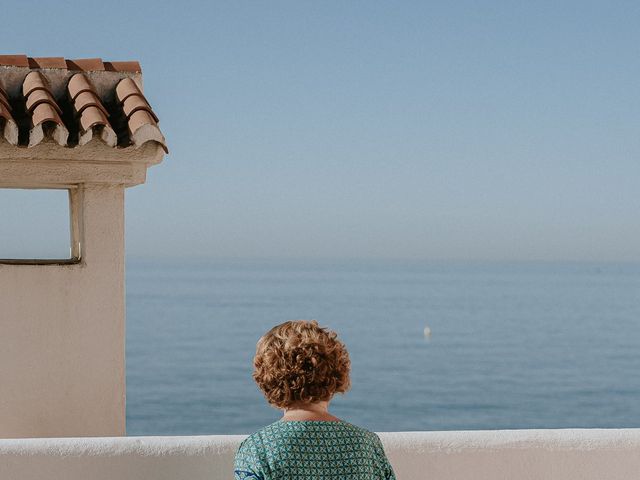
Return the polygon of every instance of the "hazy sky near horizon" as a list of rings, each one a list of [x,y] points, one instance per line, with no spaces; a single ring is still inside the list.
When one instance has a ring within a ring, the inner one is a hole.
[[[636,2],[457,2],[293,1],[113,2],[85,1],[6,1],[1,39],[4,54],[25,53],[30,56],[101,57],[108,60],[139,59],[143,68],[146,94],[159,117],[171,151],[162,164],[149,169],[147,184],[127,190],[127,253],[132,256],[478,259],[485,260],[640,260],[640,4]],[[4,250],[29,247],[34,234],[23,239],[8,233],[31,200],[1,193]],[[34,214],[33,221],[44,228],[58,217],[47,204]]]

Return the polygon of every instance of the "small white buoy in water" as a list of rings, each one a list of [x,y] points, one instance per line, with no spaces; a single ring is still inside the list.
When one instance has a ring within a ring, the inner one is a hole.
[[[430,327],[426,326],[424,329],[424,337],[426,338],[430,338],[432,333]]]

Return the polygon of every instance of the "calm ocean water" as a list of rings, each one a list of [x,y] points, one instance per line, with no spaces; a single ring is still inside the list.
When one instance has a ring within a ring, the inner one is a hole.
[[[127,413],[128,435],[211,434],[249,433],[279,418],[279,413],[267,405],[251,378],[251,363],[258,337],[270,327],[287,319],[315,319],[337,331],[349,349],[352,361],[352,390],[332,401],[333,414],[375,431],[591,427],[640,427],[640,264],[555,263],[441,263],[401,262],[151,261],[129,260],[127,267]],[[425,325],[433,330],[430,341],[423,336]]]

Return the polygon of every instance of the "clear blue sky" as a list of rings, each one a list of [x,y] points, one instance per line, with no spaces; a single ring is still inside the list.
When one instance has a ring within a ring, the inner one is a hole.
[[[127,191],[127,246],[129,255],[236,257],[356,257],[363,258],[640,260],[640,4],[636,2],[385,2],[363,1],[184,2],[22,1],[5,6],[0,37],[4,53],[25,53],[31,56],[101,57],[110,60],[138,59],[142,64],[147,95],[159,116],[172,153],[150,170],[146,184]]]

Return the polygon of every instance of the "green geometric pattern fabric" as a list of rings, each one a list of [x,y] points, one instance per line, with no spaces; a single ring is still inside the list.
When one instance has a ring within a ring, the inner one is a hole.
[[[277,421],[265,427],[246,438],[240,445],[235,458],[234,471],[236,480],[371,480],[395,480],[394,472],[385,454],[381,441],[377,434],[344,421]]]

